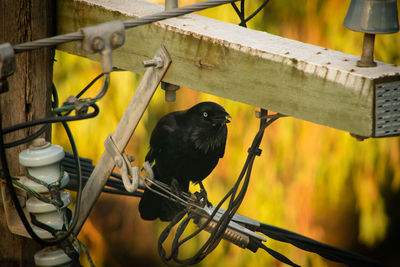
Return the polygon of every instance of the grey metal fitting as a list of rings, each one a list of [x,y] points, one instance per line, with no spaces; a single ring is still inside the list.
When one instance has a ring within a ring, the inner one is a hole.
[[[82,49],[89,53],[95,53],[100,52],[101,56],[101,60],[102,70],[103,73],[109,73],[113,70],[112,61],[112,50],[117,48],[123,45],[125,41],[125,29],[124,25],[122,21],[113,21],[101,24],[87,27],[80,29],[84,37],[81,44]]]
[[[11,76],[14,73],[16,66],[14,50],[10,43],[5,43],[0,45],[0,93],[7,92],[8,90],[8,86],[7,77]]]
[[[142,62],[143,66],[147,68],[148,67],[162,68],[164,64],[163,60],[161,59],[163,58],[157,57],[152,58],[154,59],[146,60]]]

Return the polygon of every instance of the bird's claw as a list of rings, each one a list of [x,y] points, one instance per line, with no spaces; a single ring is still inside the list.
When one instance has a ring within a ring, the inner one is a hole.
[[[205,207],[207,205],[209,208],[213,206],[211,202],[209,202],[207,197],[207,193],[206,191],[201,189],[200,192],[195,192],[194,195],[198,201],[198,203],[200,203],[202,207]]]

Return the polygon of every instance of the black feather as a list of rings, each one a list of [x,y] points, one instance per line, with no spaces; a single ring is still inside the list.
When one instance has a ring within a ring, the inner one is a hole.
[[[202,102],[187,110],[173,112],[166,115],[161,118],[156,125],[152,133],[150,141],[150,149],[146,156],[146,161],[154,162],[153,169],[156,179],[171,186],[173,178],[178,182],[178,189],[184,192],[188,192],[189,182],[199,183],[210,174],[224,154],[227,135],[227,125],[229,115],[222,106],[212,102]],[[142,218],[146,220],[152,220],[159,218],[164,221],[170,221],[183,207],[152,192],[146,189],[139,204],[139,210]]]

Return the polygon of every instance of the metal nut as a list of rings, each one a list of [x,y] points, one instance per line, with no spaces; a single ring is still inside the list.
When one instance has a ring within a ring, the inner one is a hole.
[[[92,41],[92,49],[95,51],[102,51],[104,49],[105,45],[104,41],[103,39],[99,37],[95,37]]]
[[[123,39],[125,39],[123,35],[122,35],[118,32],[114,32],[111,37],[111,44],[112,48],[116,48],[122,46],[125,40]]]

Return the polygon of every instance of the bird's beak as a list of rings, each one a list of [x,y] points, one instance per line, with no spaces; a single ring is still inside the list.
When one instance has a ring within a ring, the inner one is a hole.
[[[214,125],[217,124],[223,124],[230,123],[231,116],[226,112],[222,112],[224,113],[218,114],[217,115],[213,117],[212,121]]]

